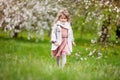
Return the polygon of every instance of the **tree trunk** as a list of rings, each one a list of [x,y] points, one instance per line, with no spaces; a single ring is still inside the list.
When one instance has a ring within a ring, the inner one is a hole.
[[[19,25],[16,25],[14,31],[13,38],[17,38],[18,37],[19,29],[20,29]]]

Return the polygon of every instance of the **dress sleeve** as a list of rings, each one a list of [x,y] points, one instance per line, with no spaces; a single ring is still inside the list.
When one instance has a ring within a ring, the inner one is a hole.
[[[55,42],[56,40],[56,29],[57,25],[55,23],[52,28],[51,37],[51,42]]]
[[[73,31],[71,27],[71,36],[72,40],[71,38],[72,42],[74,41]]]
[[[71,25],[71,23],[69,23],[70,27],[70,31],[71,29],[70,33],[72,42],[74,41],[73,31]]]

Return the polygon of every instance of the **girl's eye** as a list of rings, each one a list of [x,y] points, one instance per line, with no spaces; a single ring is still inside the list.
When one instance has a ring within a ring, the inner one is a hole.
[[[65,18],[60,18],[63,19],[67,19]]]

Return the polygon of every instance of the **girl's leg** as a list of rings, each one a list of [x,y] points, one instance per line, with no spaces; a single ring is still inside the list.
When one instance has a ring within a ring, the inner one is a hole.
[[[63,54],[62,57],[62,68],[65,66],[66,62],[66,54]]]
[[[58,68],[60,65],[60,56],[58,56],[56,58]]]

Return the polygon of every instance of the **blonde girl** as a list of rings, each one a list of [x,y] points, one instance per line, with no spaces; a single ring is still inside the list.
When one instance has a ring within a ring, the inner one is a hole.
[[[56,19],[52,28],[51,40],[52,44],[52,49],[51,47],[52,52],[52,56],[55,56],[56,57],[57,65],[60,66],[60,57],[62,57],[62,66],[63,68],[66,63],[66,55],[70,55],[72,51],[72,45],[75,45],[74,41],[73,32],[71,26],[70,17],[68,12],[67,9],[64,9],[59,11]]]

